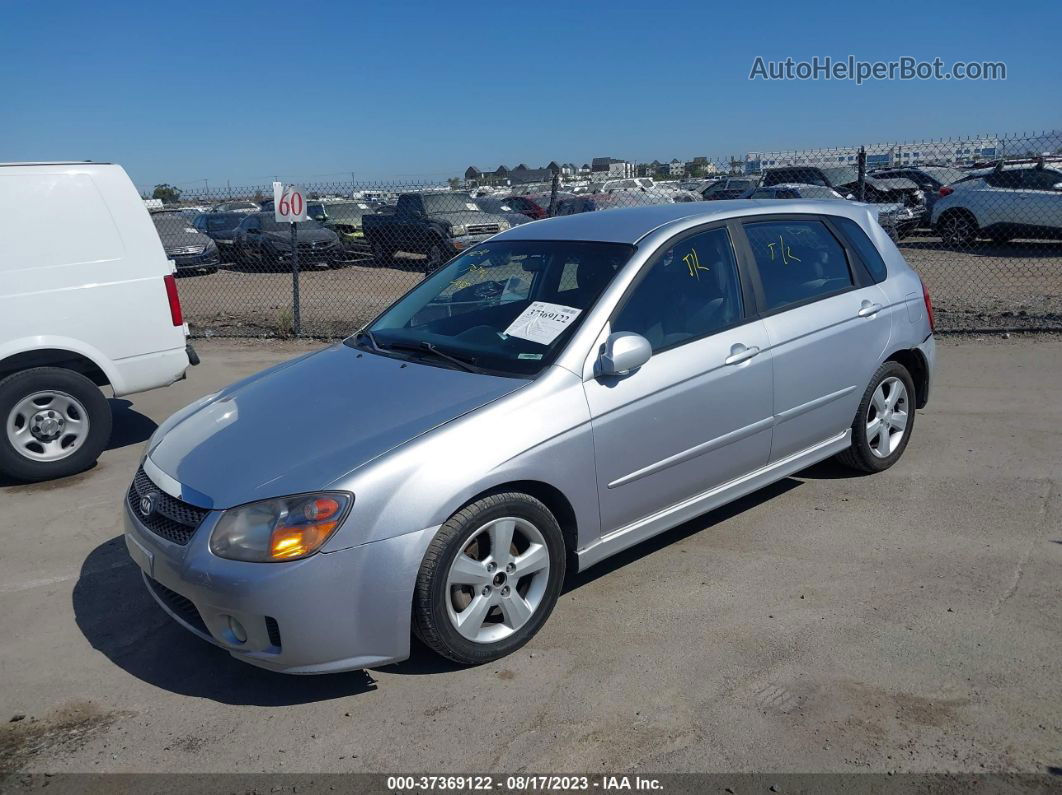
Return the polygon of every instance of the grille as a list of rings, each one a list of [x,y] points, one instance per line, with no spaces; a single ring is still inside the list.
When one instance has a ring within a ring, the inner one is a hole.
[[[300,250],[313,250],[330,248],[334,244],[330,241],[316,241],[314,242],[303,242],[296,244]]]
[[[129,489],[127,497],[130,508],[144,526],[152,532],[164,539],[180,545],[186,545],[209,511],[186,503],[163,492],[151,481],[142,468],[139,468]],[[154,508],[146,518],[140,510],[140,501],[146,494],[155,494]]]
[[[193,245],[188,246],[184,246],[172,248],[166,250],[167,255],[173,256],[178,255],[202,254],[206,247],[202,245],[197,246]]]
[[[500,231],[500,226],[497,224],[481,224],[477,225],[469,225],[467,228],[468,234],[472,235],[477,234],[496,233]]]
[[[281,638],[278,624],[275,618],[268,616],[265,619],[265,623],[270,643],[277,648],[281,648]]]
[[[145,576],[148,585],[156,595],[170,610],[195,629],[209,636],[210,634],[197,608],[189,599],[175,592],[153,579]]]

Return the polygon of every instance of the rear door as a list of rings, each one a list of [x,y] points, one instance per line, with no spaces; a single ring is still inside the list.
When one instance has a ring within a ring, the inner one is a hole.
[[[1023,193],[1027,198],[1028,210],[1026,224],[1058,233],[1062,230],[1062,191],[1053,189],[1055,185],[1062,183],[1062,172],[1052,169],[1033,168],[1026,171],[1023,180]]]
[[[773,462],[807,449],[850,428],[863,393],[879,364],[892,332],[885,293],[872,278],[838,228],[824,216],[788,215],[746,219],[742,225],[746,255],[750,260],[756,298],[771,346],[773,366],[774,433],[770,458]]]

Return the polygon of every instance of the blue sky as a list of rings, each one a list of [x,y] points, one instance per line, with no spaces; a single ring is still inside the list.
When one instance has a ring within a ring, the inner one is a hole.
[[[1062,8],[1057,2],[967,2],[951,4],[639,2],[427,3],[354,3],[320,0],[310,3],[91,2],[5,2],[0,33],[0,160],[92,159],[122,162],[138,186],[166,182],[188,185],[260,184],[275,176],[297,180],[420,178],[438,179],[460,174],[467,165],[542,165],[552,159],[582,163],[599,154],[638,160],[742,155],[749,150],[851,145],[981,133],[1037,131],[1062,127],[1060,95]],[[1002,82],[749,82],[753,58],[847,57],[1006,61],[1009,79]]]

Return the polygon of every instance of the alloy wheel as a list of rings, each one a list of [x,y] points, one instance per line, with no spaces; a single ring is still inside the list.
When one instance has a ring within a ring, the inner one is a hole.
[[[906,388],[899,378],[892,376],[882,380],[875,390],[868,407],[866,421],[866,439],[872,453],[879,458],[886,458],[899,448],[908,424],[909,401]]]
[[[507,638],[526,624],[542,603],[549,579],[550,561],[545,538],[535,525],[523,518],[503,517],[483,525],[470,536],[449,567],[446,583],[446,613],[453,627],[466,639],[479,643],[493,643]]]

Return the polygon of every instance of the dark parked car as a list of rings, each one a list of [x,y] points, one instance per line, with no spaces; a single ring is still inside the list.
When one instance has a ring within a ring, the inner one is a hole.
[[[480,197],[473,200],[479,208],[485,212],[502,217],[512,226],[517,226],[531,221],[532,219],[516,210],[510,203],[510,198]]]
[[[377,264],[390,263],[396,251],[420,253],[427,255],[429,270],[434,270],[455,254],[497,233],[510,228],[510,224],[502,216],[482,211],[469,194],[462,192],[441,192],[437,193],[405,193],[400,195],[392,213],[379,213],[363,216],[363,229]]]
[[[549,197],[545,197],[545,204],[542,204],[540,201],[527,196],[509,196],[504,201],[516,212],[525,215],[532,220],[536,220],[544,218],[548,216]]]
[[[234,255],[238,263],[263,270],[291,268],[292,256],[290,223],[276,222],[273,211],[247,214],[237,229],[234,239]],[[344,258],[343,249],[335,232],[325,228],[316,220],[310,219],[296,224],[296,244],[298,248],[300,269],[320,268],[338,265]]]
[[[822,200],[845,200],[850,198],[851,194],[844,195],[833,189],[825,186],[801,184],[788,184],[784,183],[767,187],[759,187],[747,192],[740,198],[755,199],[799,199]],[[876,204],[878,222],[895,241],[905,236],[917,225],[919,220],[912,209],[899,202]]]
[[[200,272],[211,273],[216,271],[220,262],[219,250],[213,240],[191,225],[191,221],[179,210],[163,210],[150,213],[168,259],[174,260],[178,273]]]
[[[324,222],[327,217],[327,213],[325,209],[325,205],[318,201],[311,201],[306,203],[306,213],[309,218],[317,221]],[[261,211],[274,213],[274,203],[273,199],[268,199],[261,202]]]
[[[633,191],[621,191],[613,193],[602,193],[568,196],[559,201],[556,211],[557,216],[573,215],[581,213],[635,206],[647,205],[656,203],[647,194]]]
[[[939,196],[940,189],[966,177],[969,172],[957,168],[942,166],[920,166],[911,167],[877,169],[869,173],[876,179],[894,179],[899,178],[912,180],[923,192],[926,200],[926,212],[924,220],[928,223],[935,203]]]
[[[830,187],[847,197],[849,193],[854,198],[858,198],[858,169],[851,166],[792,166],[769,169],[764,172],[762,183],[765,187],[785,183],[802,183]],[[901,203],[911,208],[917,222],[922,222],[926,216],[926,200],[924,191],[914,182],[909,179],[895,178],[884,179],[867,174],[864,181],[864,193],[862,200],[871,203]]]
[[[235,232],[240,223],[246,218],[246,213],[234,212],[222,213],[214,212],[202,213],[195,218],[192,225],[201,233],[211,238],[217,246],[222,256],[231,256]]]
[[[258,203],[246,200],[234,200],[219,204],[213,207],[211,212],[235,212],[244,214],[257,212],[261,209]]]
[[[722,200],[739,198],[746,192],[754,188],[760,183],[756,177],[726,177],[711,181],[693,191],[701,196],[703,200]]]

